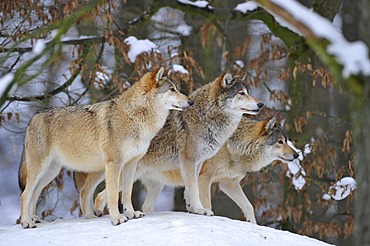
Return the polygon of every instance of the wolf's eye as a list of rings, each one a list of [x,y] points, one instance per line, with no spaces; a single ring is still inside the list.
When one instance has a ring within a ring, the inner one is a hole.
[[[170,91],[175,92],[176,91],[175,88],[171,87],[173,88],[170,88]]]
[[[238,93],[241,95],[245,95],[245,93],[246,92],[242,91]]]
[[[279,144],[283,144],[283,140],[279,140],[278,142]]]

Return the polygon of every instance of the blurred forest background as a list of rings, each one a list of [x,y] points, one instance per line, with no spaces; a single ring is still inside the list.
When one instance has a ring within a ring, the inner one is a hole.
[[[260,8],[245,14],[234,8],[245,1],[230,0],[213,0],[208,2],[213,8],[201,7],[170,0],[91,0],[87,1],[75,0],[3,0],[0,4],[0,81],[6,85],[0,85],[0,181],[0,225],[15,224],[19,216],[19,191],[17,173],[27,124],[35,113],[46,108],[89,104],[109,99],[119,94],[147,70],[163,65],[172,70],[171,76],[177,81],[185,93],[189,93],[224,72],[247,75],[252,94],[267,105],[258,118],[264,118],[270,115],[285,117],[289,137],[295,145],[306,153],[300,164],[305,171],[305,184],[301,190],[296,190],[286,164],[278,162],[257,173],[248,174],[241,185],[255,208],[258,224],[291,231],[317,238],[338,245],[348,245],[354,239],[355,201],[353,194],[341,200],[323,199],[324,194],[331,194],[330,187],[343,177],[352,177],[356,179],[354,166],[353,133],[351,122],[351,93],[319,58],[304,38],[277,24],[271,14]],[[80,216],[78,196],[72,181],[72,172],[66,169],[45,190],[39,204],[39,212],[45,220]],[[300,0],[299,2],[328,19],[350,41],[358,40],[360,36],[359,22],[361,1],[337,0]],[[213,209],[215,214],[242,220],[242,211],[214,185],[213,190]],[[182,189],[167,187],[156,205],[157,210],[176,210],[185,211]],[[138,183],[134,191],[134,204],[139,209],[145,193]],[[150,48],[136,57],[131,52],[134,45]]]

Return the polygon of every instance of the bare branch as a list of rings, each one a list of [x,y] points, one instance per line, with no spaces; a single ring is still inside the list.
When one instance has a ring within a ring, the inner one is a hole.
[[[86,37],[88,38],[83,38],[73,39],[63,40],[57,43],[60,43],[66,45],[79,45],[88,43],[93,42],[103,42],[104,38],[105,37]],[[0,53],[11,52],[17,52],[22,54],[27,52],[31,52],[33,48],[34,47],[22,47],[8,48],[0,47]],[[48,42],[44,43],[46,44],[50,43]]]

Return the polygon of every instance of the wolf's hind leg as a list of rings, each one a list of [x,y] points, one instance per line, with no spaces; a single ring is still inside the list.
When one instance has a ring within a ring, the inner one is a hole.
[[[146,192],[146,196],[142,207],[143,212],[153,212],[155,203],[156,200],[162,190],[164,186],[164,184],[158,181],[156,181],[149,179],[141,179],[141,181],[144,186]]]
[[[95,191],[98,184],[104,180],[104,172],[93,172],[87,174],[86,177],[84,184],[81,188],[80,191],[80,203],[82,212],[85,218],[94,218],[96,217],[93,209],[93,205],[92,203],[93,199],[93,195]]]
[[[96,216],[100,216],[104,214],[103,213],[104,209],[107,204],[107,195],[106,188],[99,193],[97,195],[95,199],[94,206],[94,212]]]
[[[40,223],[40,219],[37,215],[37,203],[42,191],[46,185],[53,181],[54,178],[58,175],[62,168],[62,167],[57,164],[53,163],[47,169],[47,170],[40,180],[34,191],[34,200],[33,198],[30,204],[30,209],[32,212],[31,219],[36,223]]]
[[[40,222],[40,220],[36,213],[37,211],[37,202],[43,188],[54,179],[59,172],[61,167],[55,164],[51,165],[51,160],[46,159],[42,161],[28,160],[30,164],[39,163],[41,164],[31,172],[27,171],[27,179],[25,189],[22,193],[20,198],[21,206],[21,223],[23,228],[34,228],[36,227],[35,223]],[[26,169],[31,169],[28,165]]]

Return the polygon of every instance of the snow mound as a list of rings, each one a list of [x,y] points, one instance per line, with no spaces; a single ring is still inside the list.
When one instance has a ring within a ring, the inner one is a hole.
[[[92,245],[260,245],[287,246],[291,245],[310,246],[319,246],[330,245],[318,240],[284,231],[281,231],[266,227],[260,226],[245,222],[216,216],[210,217],[178,212],[159,212],[155,213],[147,213],[145,217],[139,219],[131,220],[119,226],[112,226],[108,216],[94,219],[80,219],[60,220],[49,223],[45,222],[38,225],[37,229],[22,229],[20,225],[0,227],[0,245],[27,245],[31,243],[34,245]]]

